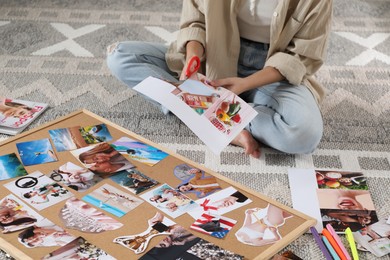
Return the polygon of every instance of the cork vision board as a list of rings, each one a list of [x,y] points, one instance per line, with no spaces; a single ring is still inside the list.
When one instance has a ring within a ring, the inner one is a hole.
[[[87,162],[82,163],[72,151],[58,151],[53,144],[55,161],[42,164],[23,165],[28,174],[24,176],[24,181],[17,182],[18,177],[0,181],[0,199],[15,197],[43,218],[63,230],[55,233],[57,238],[66,232],[75,238],[82,239],[106,252],[111,258],[100,259],[158,259],[164,255],[185,258],[189,255],[201,258],[206,257],[211,245],[220,248],[234,259],[269,259],[315,224],[315,220],[291,208],[285,206],[273,200],[200,165],[86,110],[80,110],[17,136],[8,139],[0,144],[0,156],[14,153],[21,160],[20,149],[17,144],[37,140],[48,139],[52,145],[53,139],[48,130],[77,127],[105,125],[113,139],[105,142],[111,145],[124,138],[128,138],[155,148],[167,154],[165,158],[153,165],[135,159],[121,149],[123,155],[132,166],[127,172],[138,173],[155,183],[148,188],[140,187],[130,192],[124,183],[114,178],[124,171],[104,176],[92,186],[80,192],[61,184],[62,188],[55,187],[57,203],[44,207],[40,204],[29,204],[23,198],[21,188],[32,187],[39,174],[48,175],[66,163],[82,167],[92,167],[93,163]],[[60,247],[70,241],[64,239],[54,246],[45,247],[27,246],[20,242],[20,233],[27,229],[4,233],[4,226],[0,237],[0,248],[17,259],[40,259],[58,249],[49,259],[66,255],[66,247]],[[77,201],[94,214],[98,211],[104,220],[113,223],[107,230],[86,228],[82,222],[87,219],[73,211],[67,212],[63,210],[78,203],[67,205],[73,201]],[[181,226],[187,235],[180,238],[175,237],[173,227]],[[107,196],[114,204],[108,205],[98,196]],[[188,183],[192,183],[192,191],[178,186]],[[190,179],[214,179],[217,183],[197,181]],[[79,223],[80,227],[71,226],[70,220]],[[153,196],[159,197],[160,201],[152,201]],[[168,196],[156,196],[164,193],[172,193]],[[202,178],[188,177],[196,176],[202,172]],[[140,181],[132,178],[132,185]],[[41,155],[39,151],[35,151],[36,157]]]

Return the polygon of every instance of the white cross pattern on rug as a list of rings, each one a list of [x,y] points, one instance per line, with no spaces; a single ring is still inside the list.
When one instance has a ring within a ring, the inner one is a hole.
[[[73,40],[76,38],[82,36],[95,31],[106,26],[104,25],[93,24],[87,25],[77,29],[73,29],[72,27],[67,24],[61,23],[51,23],[51,26],[68,38],[68,39],[58,43],[41,49],[32,53],[32,55],[45,56],[49,56],[60,51],[66,50],[73,54],[74,56],[79,57],[94,57],[94,55],[86,49]]]
[[[364,51],[357,56],[348,61],[345,65],[365,66],[370,62],[374,60],[379,60],[390,65],[390,56],[373,49],[377,46],[382,43],[390,37],[390,33],[373,33],[368,38],[364,38],[354,33],[348,32],[334,32],[338,35],[360,45],[368,49]]]
[[[10,23],[10,21],[0,21],[0,26],[2,26]]]
[[[145,30],[146,29],[160,38],[165,41],[165,45],[170,45],[177,37],[178,31],[176,31],[172,33],[161,27],[155,26],[145,26]]]

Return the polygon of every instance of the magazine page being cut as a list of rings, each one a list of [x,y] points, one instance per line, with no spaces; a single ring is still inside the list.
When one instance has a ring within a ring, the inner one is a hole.
[[[152,77],[148,77],[133,88],[137,91],[151,98],[161,104],[173,113],[189,127],[215,154],[219,154],[248,124],[257,114],[255,110],[238,96],[232,92],[222,87],[215,88],[207,84],[207,80],[197,80],[189,79],[180,84],[174,84]]]

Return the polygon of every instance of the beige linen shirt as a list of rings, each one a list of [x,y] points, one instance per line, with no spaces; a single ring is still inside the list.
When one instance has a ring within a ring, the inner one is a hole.
[[[325,57],[328,37],[331,25],[332,7],[333,0],[282,0],[276,7],[271,23],[270,46],[265,66],[275,67],[293,86],[303,84],[311,90],[318,103],[322,101],[326,90],[314,79],[313,75],[322,65]],[[237,66],[240,49],[240,37],[237,22],[237,13],[243,0],[184,0],[180,24],[180,29],[177,40],[171,44],[166,55],[166,60],[170,69],[180,74],[185,62],[185,47],[187,42],[192,40],[199,41],[205,48],[205,52],[202,58],[205,75],[210,79],[217,79],[237,76]]]

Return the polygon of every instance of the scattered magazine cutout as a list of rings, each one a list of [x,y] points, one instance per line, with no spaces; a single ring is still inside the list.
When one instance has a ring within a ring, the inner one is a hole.
[[[113,260],[117,259],[107,253],[103,250],[92,244],[86,240],[82,237],[78,237],[71,242],[60,248],[50,253],[42,258],[42,260],[61,260],[65,259],[80,260],[90,259],[97,260]]]
[[[124,236],[118,237],[113,240],[114,243],[117,243],[133,251],[137,254],[143,253],[146,249],[151,239],[156,236],[162,235],[171,234],[175,231],[178,226],[176,223],[165,217],[159,212],[157,212],[154,217],[153,217],[148,220],[148,228],[143,232],[139,234],[134,235]]]
[[[121,217],[138,206],[144,202],[140,199],[122,191],[108,184],[104,184],[90,193],[83,197],[82,200],[91,204],[118,217]]]
[[[60,212],[60,218],[64,223],[67,228],[75,229],[82,232],[91,233],[100,233],[105,231],[114,230],[121,228],[123,224],[101,212],[94,208],[88,204],[74,197],[68,199],[63,207]]]
[[[1,155],[0,158],[0,180],[4,180],[27,175],[27,171],[26,170],[19,159],[18,158],[15,153],[10,153],[12,154]]]
[[[41,215],[37,213],[20,200],[14,195],[11,194],[0,200],[0,204],[1,212],[2,217],[0,221],[0,228],[2,231],[2,233],[8,233],[13,232],[27,228],[44,219]]]
[[[77,237],[75,237],[63,229],[47,219],[45,219],[29,227],[23,231],[18,235],[18,241],[27,248],[44,247],[59,246],[63,246],[74,240]]]
[[[283,238],[279,232],[279,227],[283,226],[288,218],[292,218],[292,215],[275,206],[269,203],[266,208],[253,208],[245,210],[245,219],[243,225],[235,234],[237,239],[242,243],[247,244],[253,246],[262,246],[275,243]]]
[[[73,194],[51,179],[40,172],[36,171],[32,173],[18,179],[14,181],[4,184],[6,188],[15,194],[19,196],[27,203],[36,209],[41,210],[56,204],[74,195]]]
[[[122,187],[126,189],[135,194],[138,194],[151,188],[159,184],[159,182],[143,174],[139,171],[135,169],[128,169],[130,170],[125,170],[117,173],[109,178]]]
[[[22,162],[25,166],[29,166],[34,165],[58,161],[57,157],[48,138],[44,139],[24,142],[16,143],[17,149]]]
[[[168,156],[168,154],[154,147],[132,139],[127,137],[122,137],[116,141],[111,144],[116,150],[132,159],[143,163],[150,166],[153,166]]]
[[[59,152],[68,151],[77,149],[88,146],[84,139],[81,135],[80,130],[80,126],[74,126],[74,127],[55,129],[49,130],[49,134],[58,153]]]

